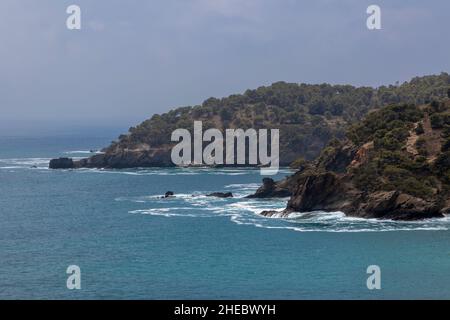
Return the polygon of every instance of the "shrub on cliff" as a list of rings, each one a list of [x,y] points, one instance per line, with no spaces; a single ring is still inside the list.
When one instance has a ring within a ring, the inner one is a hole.
[[[363,121],[353,126],[348,130],[347,135],[355,144],[359,145],[368,141],[376,139],[376,144],[377,142],[381,148],[385,147],[395,149],[408,136],[408,132],[414,122],[416,122],[421,118],[423,114],[416,106],[412,105],[403,104],[401,105],[393,105],[383,108],[382,111],[370,113]]]
[[[359,153],[357,160],[359,164],[347,167],[347,173],[352,174],[352,181],[358,189],[369,192],[397,190],[421,198],[426,199],[434,195],[437,190],[446,190],[450,188],[450,139],[446,115],[450,109],[449,101],[434,103],[435,108],[431,105],[424,108],[406,104],[388,106],[380,109],[370,114],[361,122],[349,128],[347,135],[349,139],[348,143],[334,141],[324,148],[318,160],[317,168],[322,170],[326,167],[333,167],[333,163],[342,148],[354,145],[365,150],[363,154]],[[444,139],[442,145],[442,151],[437,158],[428,158],[427,144],[435,145],[442,143],[438,135],[430,135],[426,139],[421,131],[417,130],[419,124],[426,120],[426,112],[439,112],[431,114],[444,119],[439,128],[445,127],[441,134]],[[414,146],[418,150],[419,155],[408,152],[406,146],[407,139],[410,135],[413,128],[417,128],[414,133],[419,135]],[[369,142],[373,142],[373,148],[366,147]]]

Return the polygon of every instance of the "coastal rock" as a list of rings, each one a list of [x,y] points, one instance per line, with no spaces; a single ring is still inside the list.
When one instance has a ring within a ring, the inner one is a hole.
[[[267,217],[286,217],[292,212],[288,210],[279,211],[271,210],[261,211],[260,215]]]
[[[419,220],[429,218],[436,218],[443,217],[445,213],[445,209],[439,210],[439,206],[433,201],[429,201],[396,191],[384,191],[373,193],[364,193],[359,190],[352,188],[343,188],[341,184],[343,179],[331,174],[321,174],[321,175],[310,177],[299,189],[298,193],[294,194],[289,201],[286,209],[282,211],[264,211],[260,214],[269,217],[276,215],[282,217],[287,217],[290,213],[295,212],[326,211],[340,211],[349,216],[364,218],[375,219],[406,220]]]
[[[336,174],[328,172],[323,174],[313,175],[307,177],[305,182],[299,187],[293,197],[288,201],[287,209],[298,211],[306,211],[321,210],[333,203],[336,199],[336,195],[340,195],[338,190],[340,186]]]
[[[338,173],[345,173],[348,166],[353,162],[355,158],[359,158],[360,154],[363,150],[358,150],[354,145],[350,144],[344,146],[340,148],[335,149],[328,157],[324,159],[323,165],[326,170],[331,171]]]
[[[280,187],[273,179],[269,178],[264,178],[263,180],[263,184],[255,193],[255,194],[247,196],[246,198],[265,198],[284,197],[288,197],[292,195],[292,192],[287,189],[288,188]]]
[[[396,191],[392,191],[388,192],[379,192],[369,195],[367,202],[362,204],[358,212],[353,213],[361,217],[382,219],[403,220],[417,220],[436,217],[443,217],[436,202],[426,200]]]
[[[167,191],[163,197],[161,198],[165,198],[174,197],[174,192],[170,191]]]
[[[389,212],[396,207],[396,202],[399,195],[399,191],[391,191],[387,192],[377,192],[369,195],[366,202],[360,206],[359,211],[359,215],[369,218],[379,218],[385,216],[387,212]]]
[[[325,148],[320,157],[315,161],[314,166],[279,182],[266,182],[259,190],[264,194],[278,184],[287,184],[293,193],[284,211],[263,211],[261,215],[284,217],[293,212],[328,211],[341,211],[347,215],[362,218],[400,220],[418,220],[430,218],[440,218],[450,213],[449,175],[450,169],[448,159],[450,155],[448,151],[435,152],[427,158],[421,158],[409,153],[406,144],[412,140],[407,137],[414,131],[407,129],[417,127],[417,123],[428,117],[430,112],[435,112],[437,116],[445,117],[444,111],[450,110],[450,99],[439,104],[439,109],[426,106],[419,107],[408,105],[390,106],[375,112],[364,122],[354,127],[350,133],[354,140],[347,139],[340,142],[336,142]],[[440,131],[429,134],[424,141],[436,147],[432,150],[441,150],[442,141]],[[396,140],[389,140],[400,126],[405,127],[404,135]],[[383,137],[375,141],[373,137]],[[392,128],[390,133],[386,128]],[[430,125],[428,131],[433,130]]]
[[[76,167],[99,168],[113,168],[117,169],[147,167],[173,167],[174,165],[171,160],[170,154],[171,152],[169,148],[158,148],[146,150],[142,149],[134,150],[116,150],[100,154],[96,154],[89,158],[79,160],[74,163]]]
[[[52,159],[49,164],[49,168],[52,169],[71,169],[75,167],[73,160],[70,158],[59,158],[57,159]]]
[[[441,214],[446,215],[450,215],[450,199],[447,199],[445,203],[443,208],[441,210]]]
[[[213,193],[205,195],[209,197],[227,198],[233,197],[233,194],[230,192],[225,192],[227,193],[221,192],[215,192]]]

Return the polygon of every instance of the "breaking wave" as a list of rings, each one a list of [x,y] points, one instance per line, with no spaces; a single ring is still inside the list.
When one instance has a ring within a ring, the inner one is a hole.
[[[230,176],[245,175],[255,175],[260,176],[260,168],[218,168],[200,167],[190,168],[174,167],[172,168],[156,167],[154,168],[115,169],[103,169],[89,168],[77,169],[76,172],[84,173],[86,172],[90,173],[109,174],[129,175],[144,176],[148,175],[159,176],[186,176],[209,175],[226,175]],[[293,172],[289,169],[280,169],[278,173],[287,175]]]
[[[31,168],[36,169],[48,169],[48,165],[50,160],[52,159],[48,158],[11,158],[9,159],[0,159],[0,169],[27,169]]]
[[[149,216],[203,218],[226,217],[232,222],[241,225],[250,225],[255,227],[271,229],[283,229],[301,232],[375,232],[398,231],[439,230],[450,230],[450,216],[440,219],[432,219],[420,221],[398,221],[367,219],[348,217],[341,212],[326,212],[292,213],[287,216],[275,215],[271,217],[266,217],[259,215],[263,210],[280,211],[286,207],[287,199],[248,199],[244,197],[254,192],[261,185],[258,183],[236,183],[223,186],[223,191],[233,192],[234,198],[222,198],[208,197],[204,195],[219,190],[201,190],[186,194],[177,194],[176,197],[162,199],[160,195],[145,195],[134,197],[119,197],[114,200],[119,201],[133,203],[135,208],[128,210],[132,214],[141,214]],[[72,170],[73,174],[113,174],[143,176],[147,175],[162,176],[246,175],[260,178],[260,168],[208,168],[144,168],[119,170],[87,169]],[[12,170],[48,170],[48,164],[51,158],[12,158],[10,159],[0,159],[0,170],[7,172],[15,172]],[[290,174],[292,170],[286,169],[280,169],[280,173]]]
[[[224,199],[203,196],[211,191],[198,191],[191,194],[179,194],[172,198],[162,199],[160,195],[137,197],[125,197],[114,199],[118,201],[128,201],[140,204],[147,208],[128,211],[132,214],[140,214],[167,217],[209,218],[220,217],[228,217],[230,221],[239,225],[248,225],[260,228],[275,229],[283,229],[300,232],[377,232],[400,231],[441,230],[450,230],[450,217],[439,219],[432,219],[420,221],[400,221],[365,219],[345,216],[342,212],[325,212],[321,211],[304,213],[292,213],[286,217],[279,215],[268,217],[261,216],[260,213],[265,210],[281,211],[285,208],[287,199],[268,200],[254,199],[245,199],[243,194],[238,197]],[[253,191],[257,188],[257,184],[234,184],[225,186],[226,190],[239,194],[242,190]]]
[[[99,154],[103,153],[101,151],[89,150],[75,150],[73,151],[65,151],[64,154],[69,155],[86,155]]]

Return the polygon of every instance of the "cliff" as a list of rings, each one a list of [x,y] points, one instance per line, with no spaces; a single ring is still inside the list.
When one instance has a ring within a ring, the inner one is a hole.
[[[450,213],[450,99],[435,101],[427,105],[417,106],[404,104],[385,107],[368,115],[363,121],[349,128],[345,139],[332,141],[315,161],[302,168],[292,176],[275,184],[277,188],[284,187],[292,193],[286,208],[281,214],[287,216],[292,212],[325,211],[342,211],[347,215],[356,217],[401,220],[415,220],[443,216]],[[268,211],[261,213],[267,217],[279,212]]]

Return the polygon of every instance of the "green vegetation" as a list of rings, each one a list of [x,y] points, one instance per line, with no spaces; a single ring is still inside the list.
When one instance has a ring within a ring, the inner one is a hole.
[[[389,106],[383,109],[382,112],[375,112],[368,115],[362,122],[352,126],[350,128],[346,135],[357,145],[359,145],[373,139],[376,147],[392,150],[397,150],[404,142],[413,126],[414,123],[420,120],[423,114],[418,108],[413,105],[402,104]]]
[[[301,157],[293,161],[290,165],[291,168],[294,169],[300,169],[304,167],[307,163],[307,161],[305,159]]]
[[[416,147],[418,151],[418,153],[422,156],[426,157],[428,154],[426,147],[426,141],[424,137],[422,135],[416,142]]]
[[[425,199],[437,195],[445,198],[450,190],[450,120],[449,116],[450,108],[450,100],[438,102],[432,102],[428,106],[422,107],[406,104],[388,106],[370,114],[361,122],[350,127],[347,133],[348,140],[347,144],[358,150],[367,143],[373,141],[373,148],[366,149],[366,159],[356,166],[349,166],[347,171],[353,175],[353,181],[358,189],[369,192],[398,190],[405,193]],[[345,143],[340,145],[333,142],[324,149],[318,161],[320,166],[324,167],[341,150]],[[418,150],[418,155],[413,152],[408,152],[406,145],[408,137],[412,134],[418,134],[414,147]],[[422,124],[429,115],[433,133],[426,134]],[[438,145],[437,154],[428,154],[428,148],[432,150]]]
[[[418,77],[398,86],[384,86],[377,88],[324,84],[314,85],[278,82],[269,86],[247,91],[243,94],[230,96],[222,99],[209,98],[200,105],[191,107],[181,107],[160,115],[155,115],[135,127],[130,128],[129,133],[121,136],[106,151],[110,151],[139,148],[143,144],[155,148],[171,145],[170,138],[172,131],[178,128],[192,129],[194,119],[203,121],[204,130],[212,127],[220,129],[231,128],[280,128],[280,155],[282,164],[288,164],[300,157],[310,160],[316,158],[324,146],[333,138],[343,138],[349,124],[361,120],[371,111],[379,107],[401,102],[406,104],[392,108],[383,118],[377,119],[375,114],[369,114],[368,123],[376,127],[354,127],[353,138],[365,140],[376,134],[376,145],[394,151],[402,143],[409,129],[409,124],[415,121],[420,115],[410,104],[421,104],[445,97],[450,83],[450,76],[445,73],[433,76]],[[445,121],[440,114],[433,117],[435,125],[442,126]],[[397,122],[392,121],[391,117],[398,117]],[[385,125],[386,119],[389,125]]]

